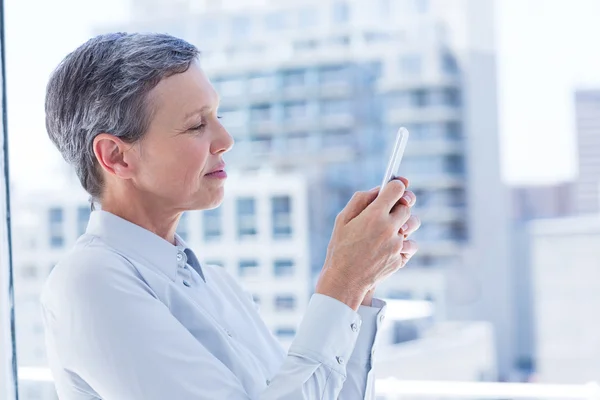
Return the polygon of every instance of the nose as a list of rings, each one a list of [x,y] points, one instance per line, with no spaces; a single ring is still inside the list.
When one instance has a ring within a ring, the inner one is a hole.
[[[234,141],[233,137],[229,134],[227,130],[220,124],[214,140],[211,145],[211,154],[220,154],[224,153],[228,151],[233,147]]]

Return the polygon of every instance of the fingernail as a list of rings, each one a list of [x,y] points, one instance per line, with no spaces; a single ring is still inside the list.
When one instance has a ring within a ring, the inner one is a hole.
[[[406,201],[407,205],[410,204],[411,200],[410,196],[406,195],[405,194],[402,198]]]
[[[409,228],[407,224],[404,224],[401,229],[403,232],[406,232],[408,229]]]

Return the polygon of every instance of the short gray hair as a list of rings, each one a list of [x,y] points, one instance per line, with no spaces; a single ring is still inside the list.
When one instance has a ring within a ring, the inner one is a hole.
[[[102,173],[93,151],[93,140],[99,133],[109,133],[128,143],[133,143],[141,139],[147,130],[152,114],[152,106],[147,102],[148,94],[163,78],[186,71],[194,60],[198,58],[199,52],[195,46],[185,41],[166,34],[142,34],[112,33],[94,37],[65,57],[53,73],[48,83],[45,103],[46,127],[50,138],[67,162],[73,165],[81,184],[94,200],[100,200],[103,187]]]

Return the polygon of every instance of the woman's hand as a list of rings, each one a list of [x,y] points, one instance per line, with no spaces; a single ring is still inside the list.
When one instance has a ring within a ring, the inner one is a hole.
[[[316,291],[342,301],[355,310],[366,301],[370,302],[367,294],[377,284],[404,266],[417,250],[417,244],[405,238],[420,225],[417,219],[411,219],[410,208],[416,199],[414,194],[406,190],[407,180],[393,179],[379,194],[379,187],[367,192],[357,192],[337,217],[328,249],[325,263],[317,284]]]
[[[408,221],[404,227],[399,232],[399,234],[403,234],[405,240],[413,233],[418,230],[421,225],[420,219],[416,215],[411,215]],[[412,208],[416,202],[416,197],[413,192],[407,190],[405,193],[410,199],[407,199],[403,196],[399,202]],[[373,297],[376,287],[373,287],[368,291],[363,300],[361,305],[366,306],[371,306]],[[404,178],[399,178],[405,185],[408,189],[408,181]],[[408,258],[407,260],[404,264],[408,263]]]

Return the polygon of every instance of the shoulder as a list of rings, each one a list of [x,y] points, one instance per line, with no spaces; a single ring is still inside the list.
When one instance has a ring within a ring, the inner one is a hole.
[[[125,285],[140,280],[139,275],[133,265],[122,255],[94,237],[82,237],[77,243],[55,266],[45,282],[41,295],[41,301],[43,306],[48,308],[71,307],[84,304],[109,295]]]

